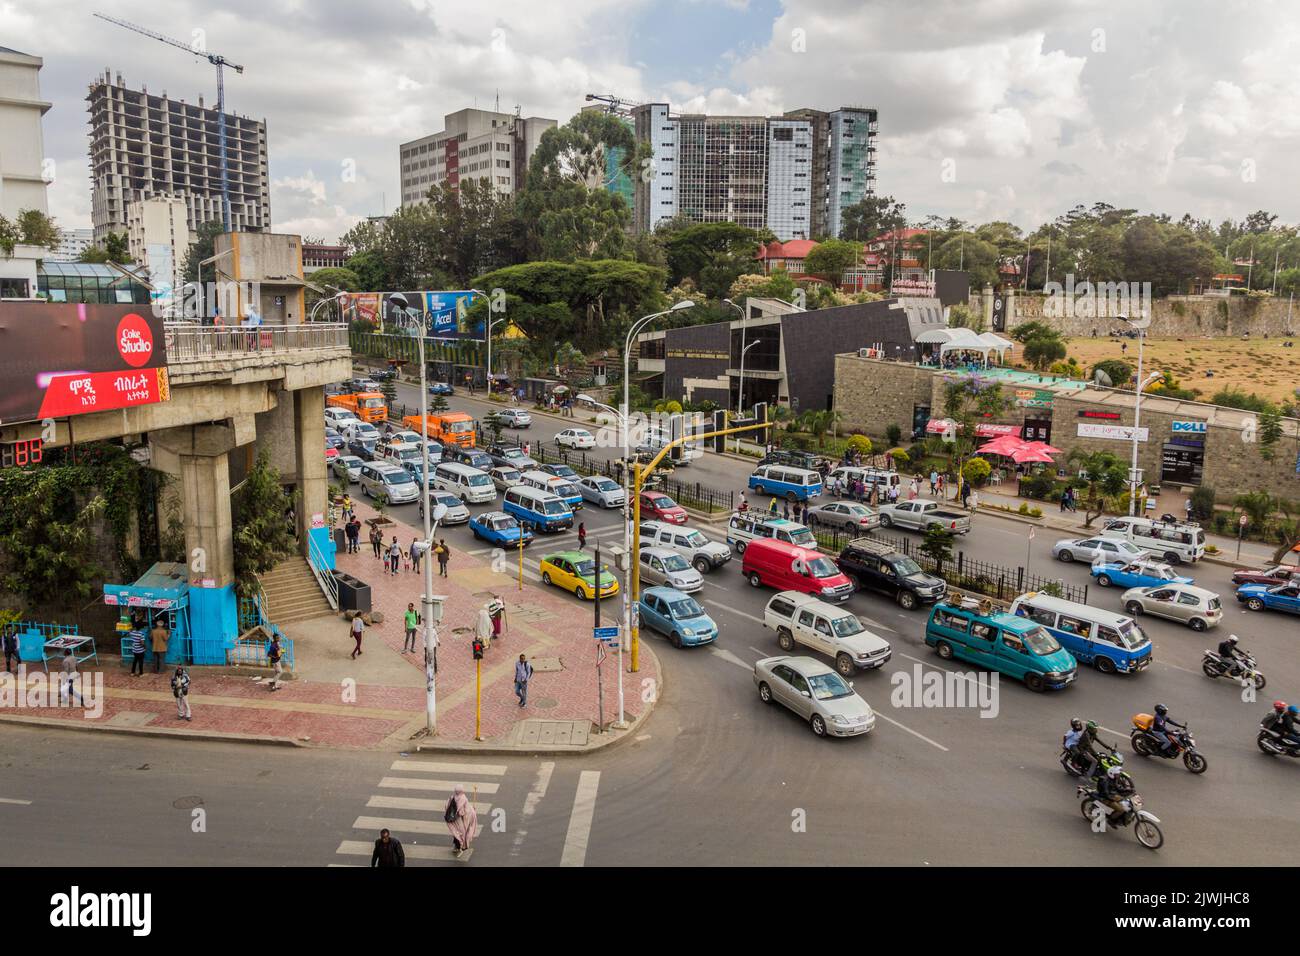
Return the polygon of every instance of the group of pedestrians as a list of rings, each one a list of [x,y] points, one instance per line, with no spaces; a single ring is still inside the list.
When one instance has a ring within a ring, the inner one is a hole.
[[[459,859],[471,848],[478,831],[477,813],[473,804],[469,799],[463,784],[456,784],[452,794],[443,810],[443,819],[453,840],[452,849],[454,857]],[[383,828],[375,842],[370,865],[374,868],[405,867],[405,852],[399,840],[393,836],[388,828]]]

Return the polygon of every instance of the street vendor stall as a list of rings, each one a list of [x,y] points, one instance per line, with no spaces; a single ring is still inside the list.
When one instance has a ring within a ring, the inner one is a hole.
[[[170,633],[165,662],[169,664],[224,664],[226,660],[226,642],[196,640],[191,630],[189,608],[189,584],[184,563],[158,562],[133,584],[107,584],[103,586],[104,604],[118,608],[120,613],[118,630],[121,635],[121,651],[124,661],[130,661],[131,632],[137,630],[147,632],[160,617]],[[151,646],[146,642],[146,660],[152,663],[153,653]]]

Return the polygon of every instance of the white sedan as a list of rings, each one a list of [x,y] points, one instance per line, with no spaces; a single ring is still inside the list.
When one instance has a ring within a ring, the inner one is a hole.
[[[1057,542],[1052,549],[1054,557],[1064,562],[1079,561],[1114,563],[1128,563],[1152,557],[1152,553],[1123,539],[1099,536],[1088,538],[1064,539]]]
[[[573,449],[587,449],[594,448],[596,443],[593,435],[584,428],[568,428],[558,433],[555,438],[556,444]]]

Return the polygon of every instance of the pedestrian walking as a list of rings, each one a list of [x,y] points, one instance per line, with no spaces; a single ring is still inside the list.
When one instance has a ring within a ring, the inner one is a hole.
[[[282,659],[283,653],[279,633],[273,635],[267,650],[267,658],[273,669],[274,675],[270,685],[271,692],[280,690],[283,670]]]
[[[740,502],[738,510],[743,513],[748,511],[749,505],[745,491],[740,491]]]
[[[577,531],[579,546],[580,550],[585,549],[587,534],[585,527],[585,523],[580,522]]]
[[[405,640],[404,645],[404,653],[415,653],[416,631],[421,619],[419,613],[415,610],[414,603],[409,603],[404,615]]]
[[[945,477],[943,474],[939,474],[937,478],[937,494],[941,499],[945,497]]]
[[[1193,518],[1193,506],[1191,498],[1189,496],[1185,502],[1186,520],[1190,523]]]
[[[444,819],[453,838],[454,855],[459,858],[465,850],[469,850],[476,834],[477,824],[477,814],[472,804],[467,798],[463,784],[457,784],[444,812]]]
[[[395,534],[388,549],[389,567],[389,572],[393,575],[397,575],[402,552]]]
[[[350,627],[350,633],[355,642],[355,648],[350,657],[355,660],[358,655],[362,654],[362,635],[365,627],[365,623],[361,616],[357,615],[352,620]]]
[[[382,534],[377,527],[372,526],[369,537],[373,550],[375,559],[380,559],[382,556]]]
[[[409,573],[411,570],[411,554],[409,550],[403,549],[401,553],[402,557],[402,568],[404,572]]]
[[[969,482],[962,481],[960,485],[961,491],[961,499],[964,507],[969,507],[969,501],[972,490]]]
[[[2,642],[5,661],[5,670],[17,673],[16,665],[20,660],[19,655],[17,631],[15,625],[6,625],[0,640]]]
[[[65,649],[61,669],[63,674],[60,699],[61,707],[64,700],[68,701],[68,706],[74,703],[84,706],[84,701],[78,693],[76,687],[78,680],[77,661],[71,649]]]
[[[515,693],[519,701],[519,708],[526,707],[527,700],[528,686],[533,674],[533,667],[527,660],[525,654],[520,654],[519,659],[515,667],[514,681]]]
[[[155,673],[160,673],[161,664],[167,653],[170,636],[170,632],[164,621],[164,617],[160,614],[155,617],[154,625],[150,632],[152,651],[154,655]]]
[[[191,679],[184,666],[179,664],[170,682],[177,705],[177,715],[178,719],[192,720],[192,711],[188,697],[191,685]]]
[[[769,513],[774,516],[778,513],[777,499],[773,496],[770,501],[768,508]]]
[[[130,648],[133,659],[131,670],[132,676],[143,676],[146,646],[144,632],[138,628],[130,632]]]
[[[392,837],[388,828],[380,830],[380,836],[375,842],[371,863],[371,868],[390,867],[404,867],[406,862],[401,842]]]
[[[789,520],[790,516],[790,507],[788,499],[782,499],[782,515],[785,520]]]
[[[911,482],[908,495],[909,500],[914,500],[918,497],[919,491],[919,478],[914,477]]]
[[[439,575],[444,578],[448,576],[447,567],[450,557],[450,549],[445,540],[440,538],[435,552],[439,565]]]
[[[484,607],[480,607],[475,617],[475,639],[481,643],[485,652],[490,648],[493,631],[491,614],[485,605]]]
[[[978,511],[979,501],[978,492],[972,489],[969,501],[969,506],[972,512]]]
[[[352,498],[348,494],[344,494],[342,501],[342,513],[346,522],[350,522],[354,515]]]
[[[499,640],[503,635],[505,620],[505,604],[498,595],[494,594],[492,599],[487,606],[492,619],[492,636],[494,640]]]

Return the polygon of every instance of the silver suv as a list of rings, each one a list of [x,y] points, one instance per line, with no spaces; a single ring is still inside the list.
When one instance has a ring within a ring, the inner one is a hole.
[[[683,555],[702,575],[730,561],[732,556],[730,548],[705,536],[701,531],[656,521],[647,521],[639,525],[642,545],[669,549]]]

